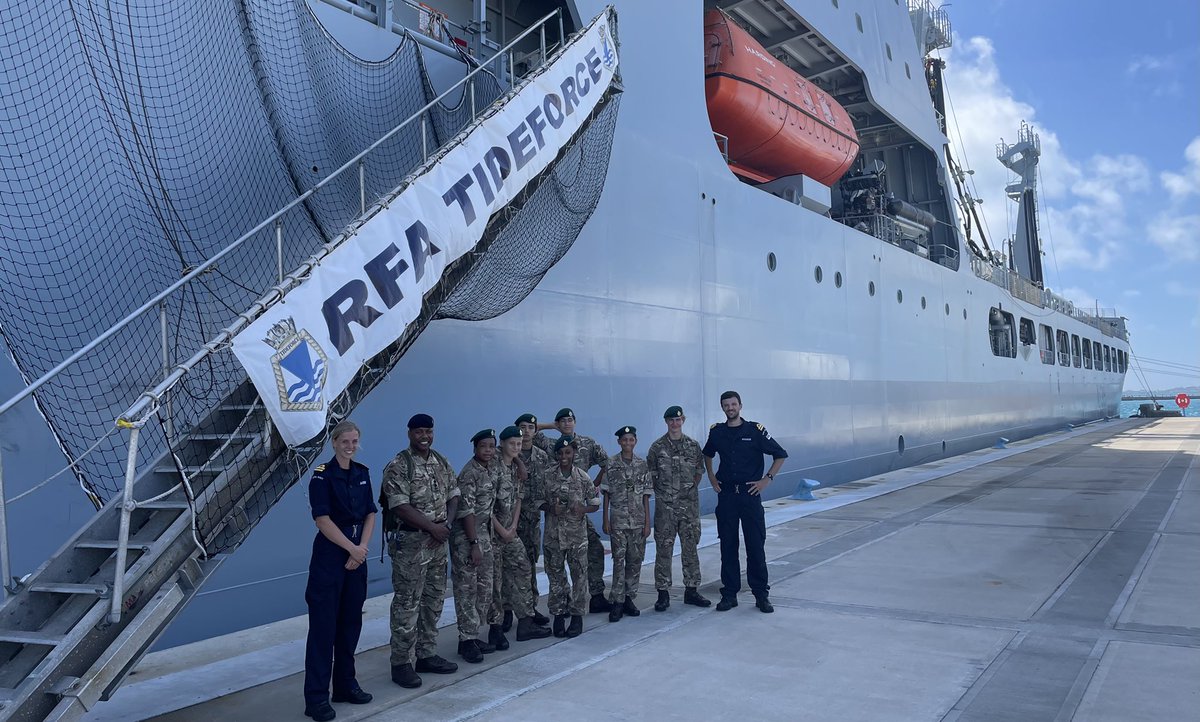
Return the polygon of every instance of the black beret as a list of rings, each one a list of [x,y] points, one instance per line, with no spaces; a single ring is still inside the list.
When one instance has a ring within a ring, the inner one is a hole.
[[[684,413],[682,407],[677,405],[674,405],[667,408],[663,417],[665,419],[684,417]]]
[[[615,434],[618,438],[626,434],[631,434],[636,436],[637,432],[636,427],[626,425],[622,427],[615,432]]]
[[[569,418],[574,419],[575,415],[572,409],[565,407],[558,411],[555,417],[556,422],[564,418]]]
[[[512,438],[520,438],[523,436],[521,430],[515,426],[508,426],[500,432],[499,439],[502,441]]]
[[[414,429],[425,428],[432,429],[434,425],[434,420],[429,414],[419,413],[412,416],[409,420],[407,425],[409,430]]]
[[[561,437],[554,443],[553,449],[556,455],[562,448],[571,447],[573,448],[572,443],[573,438]]]
[[[518,425],[522,423],[528,423],[536,425],[537,421],[536,417],[530,413],[525,413],[520,416],[515,420],[514,424]]]
[[[470,439],[473,444],[488,438],[495,439],[495,430],[488,428],[490,429],[485,429],[478,432]]]

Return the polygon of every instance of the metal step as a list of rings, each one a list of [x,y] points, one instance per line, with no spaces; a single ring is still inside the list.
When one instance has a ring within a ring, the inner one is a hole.
[[[163,510],[186,510],[190,508],[187,501],[158,500],[158,501],[137,502],[138,509]]]
[[[32,592],[67,594],[76,594],[102,596],[107,596],[109,589],[107,585],[99,584],[86,584],[51,582],[34,583],[28,588]]]
[[[116,550],[119,546],[118,540],[87,540],[74,543],[74,548],[81,549]],[[131,541],[127,545],[128,550],[145,552],[150,548],[150,544]]]
[[[34,645],[50,647],[56,646],[62,642],[64,635],[49,634],[41,632],[36,632],[13,630],[0,630],[0,642],[28,645]],[[0,698],[2,698],[2,693],[0,693]]]

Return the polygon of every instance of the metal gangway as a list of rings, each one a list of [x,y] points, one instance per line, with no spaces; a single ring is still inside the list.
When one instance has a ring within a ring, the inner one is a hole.
[[[276,256],[266,263],[279,263],[279,284],[187,360],[170,368],[158,385],[140,395],[117,421],[117,427],[129,437],[123,489],[38,569],[11,586],[3,503],[0,507],[3,573],[8,597],[0,610],[0,719],[75,719],[109,696],[227,555],[207,555],[200,540],[226,536],[225,549],[236,548],[260,517],[246,511],[272,505],[281,492],[296,481],[324,444],[320,437],[305,447],[288,447],[281,441],[250,382],[245,380],[189,432],[181,433],[163,454],[138,464],[139,433],[174,389],[208,358],[304,278],[338,243],[333,241],[285,276],[282,259],[283,217],[339,177],[358,174],[361,216],[342,235],[348,237],[369,213],[363,170],[374,150],[404,129],[419,122],[423,162],[409,178],[426,171],[494,109],[503,106],[532,76],[580,38],[581,32],[565,38],[561,9],[540,19],[430,103],[283,208],[136,309],[0,407],[2,415],[138,318],[151,313],[261,231],[276,229]],[[473,107],[467,129],[440,148],[426,146],[426,111],[453,93],[474,93],[474,84],[483,72],[509,79],[509,91],[487,107]],[[428,294],[420,316],[395,343],[364,366],[337,405],[346,414],[379,383],[430,320],[438,302],[439,286]],[[526,53],[514,64],[517,45],[528,45],[539,38],[536,59]],[[556,48],[547,45],[547,29],[552,37],[564,40]],[[210,502],[219,495],[236,503],[218,506]],[[370,205],[386,204],[403,186]],[[0,469],[0,501],[4,498]]]

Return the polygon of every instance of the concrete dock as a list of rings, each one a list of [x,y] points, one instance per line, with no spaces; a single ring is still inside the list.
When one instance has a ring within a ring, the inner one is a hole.
[[[388,719],[703,720],[738,716],[758,720],[1200,721],[1200,419],[1114,420],[817,491],[817,501],[770,501],[767,549],[775,614],[761,614],[745,590],[739,607],[725,613],[683,605],[679,587],[667,612],[655,613],[652,566],[645,567],[638,602],[643,614],[611,625],[604,614],[587,615],[581,638],[517,643],[470,666],[454,656],[455,631],[442,628],[439,653],[461,665],[454,676],[423,675],[424,687],[405,691],[389,681],[385,597],[369,600],[358,669],[360,684],[376,698],[366,706],[335,705],[338,720]],[[149,656],[113,699],[96,707],[87,719],[234,720],[304,720],[301,691],[305,619],[301,618]],[[701,559],[707,597],[718,598],[719,558],[713,521],[706,518]]]

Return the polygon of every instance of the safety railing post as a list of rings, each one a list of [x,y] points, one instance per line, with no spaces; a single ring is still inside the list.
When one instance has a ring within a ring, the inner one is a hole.
[[[562,12],[562,8],[557,8],[556,13],[558,26],[559,42],[559,47],[565,46],[564,24]]]
[[[3,582],[4,593],[3,598],[7,597],[14,590],[10,587],[12,580],[10,562],[6,510],[7,498],[5,492],[3,478],[3,464],[2,455],[0,455],[0,578]]]
[[[471,119],[473,121],[475,120],[477,112],[476,104],[475,85],[475,79],[472,77],[469,84]]]
[[[365,173],[365,157],[359,160],[358,165],[358,175],[360,190],[360,213],[365,214],[366,204]]]
[[[116,563],[109,618],[110,623],[119,623],[121,619],[129,532],[131,515],[136,506],[133,497],[133,489],[136,471],[140,424],[132,424],[130,428],[129,448],[121,509],[116,555]]]
[[[160,304],[160,328],[163,380],[170,374],[171,362],[170,349],[168,335],[168,323],[167,304],[165,300]],[[164,396],[165,428],[168,440],[174,439],[172,408],[168,391]]]
[[[546,61],[547,50],[546,45],[546,40],[545,23],[542,23],[539,28],[540,48],[541,65],[544,65]]]
[[[278,280],[281,284],[284,278],[283,257],[283,229],[282,218],[276,220],[275,225],[277,264],[277,272]]]
[[[428,150],[427,127],[427,115],[422,114],[421,119],[421,145],[423,162],[428,161]]]

